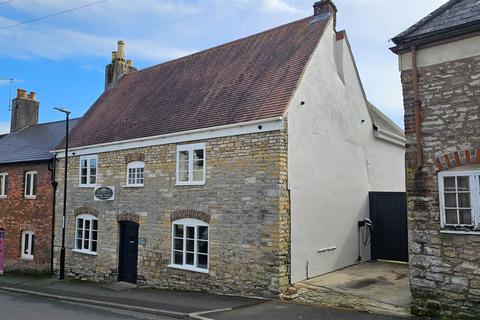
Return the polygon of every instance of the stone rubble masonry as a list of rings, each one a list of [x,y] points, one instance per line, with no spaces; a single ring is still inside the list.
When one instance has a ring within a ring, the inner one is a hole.
[[[98,186],[115,186],[115,201],[94,201],[93,188],[79,187],[79,156],[69,157],[67,225],[66,238],[66,276],[97,281],[117,281],[119,235],[119,221],[127,220],[139,223],[138,284],[150,287],[276,297],[287,288],[289,281],[289,246],[290,236],[289,197],[287,186],[287,134],[285,130],[250,134],[189,142],[184,144],[206,143],[206,183],[202,186],[176,186],[176,144],[163,145],[98,154]],[[209,274],[176,269],[168,267],[171,261],[171,220],[185,217],[194,218],[208,222],[210,227],[209,252]],[[98,216],[98,255],[91,255],[73,252],[74,240],[75,214],[91,213]],[[143,159],[145,163],[145,185],[140,188],[126,187],[127,162]],[[60,237],[56,236],[55,257],[59,257]],[[61,212],[62,193],[58,192],[57,212]],[[63,172],[64,160],[60,158],[56,172]],[[63,188],[62,174],[59,180],[59,191]],[[56,225],[60,226],[61,216],[57,215]],[[60,235],[61,230],[58,226],[55,234]],[[55,259],[57,271],[59,260]]]
[[[51,231],[53,190],[51,184],[51,173],[48,169],[48,162],[37,162],[13,164],[0,164],[0,172],[8,172],[8,193],[6,198],[0,198],[0,229],[5,229],[5,243],[6,271],[17,270],[26,271],[45,272],[50,270]],[[34,251],[35,249],[33,261],[25,260],[21,258],[21,236],[23,231],[33,231],[35,236]],[[25,199],[24,194],[24,174],[28,171],[38,171],[37,194],[36,199]]]
[[[412,83],[412,74],[410,70],[402,72],[402,78],[405,112],[405,128],[408,141],[406,156],[408,205],[410,274],[412,301],[412,312],[418,315],[443,316],[450,318],[480,318],[480,235],[454,234],[441,233],[437,172],[460,166],[478,168],[480,143],[480,115],[479,111],[480,93],[480,56],[419,68],[419,93],[421,101],[422,123],[423,168],[416,170],[415,149],[415,130]]]

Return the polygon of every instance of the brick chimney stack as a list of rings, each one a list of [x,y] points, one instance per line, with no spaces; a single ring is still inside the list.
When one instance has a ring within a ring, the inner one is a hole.
[[[132,60],[125,60],[125,45],[124,41],[120,40],[117,43],[117,51],[112,51],[112,62],[106,66],[105,79],[105,90],[109,88],[110,86],[114,84],[125,74],[133,72],[137,70],[133,65]]]
[[[36,99],[36,93],[31,91],[28,95],[26,90],[22,89],[17,89],[17,96],[12,102],[12,110],[11,123],[10,134],[21,130],[29,126],[38,124],[39,107],[39,103]]]
[[[314,3],[313,7],[314,9],[314,17],[319,17],[326,18],[330,16],[333,16],[334,30],[336,29],[336,17],[337,9],[334,3],[330,0],[322,0]]]

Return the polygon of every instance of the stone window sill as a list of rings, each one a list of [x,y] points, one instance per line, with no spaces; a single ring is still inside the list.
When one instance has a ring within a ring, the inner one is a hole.
[[[475,235],[480,236],[480,230],[478,231],[466,231],[454,230],[450,230],[442,229],[444,230],[440,230],[440,233],[446,234],[450,234],[467,235]]]
[[[36,198],[36,196],[25,196],[24,199],[29,200],[35,200]]]
[[[169,268],[181,270],[195,272],[200,273],[204,273],[208,274],[209,272],[208,270],[204,269],[197,268],[191,267],[191,268],[178,265],[169,264],[168,266]]]
[[[0,199],[5,199],[8,197],[5,195],[0,195]]]
[[[124,185],[124,188],[142,188],[144,187],[143,183],[142,185]]]
[[[33,261],[34,257],[32,256],[21,256],[21,260],[29,261]]]
[[[97,253],[95,252],[83,250],[76,249],[72,249],[72,252],[84,254],[88,255],[97,256]]]

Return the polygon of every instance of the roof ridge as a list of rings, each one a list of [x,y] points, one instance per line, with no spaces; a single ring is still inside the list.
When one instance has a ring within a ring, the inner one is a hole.
[[[461,1],[462,0],[449,0],[448,2],[439,7],[417,22],[403,31],[399,34],[391,39],[394,43],[396,43],[404,39],[405,37],[432,20],[439,15],[443,13],[455,4]]]
[[[304,18],[291,22],[284,24],[247,36],[218,45],[181,57],[154,65],[131,73],[125,74],[120,81],[124,78],[128,76],[133,75],[168,64],[173,63],[179,62],[179,61],[188,59],[207,52],[212,51],[219,48],[224,47],[247,40],[272,31],[289,26],[293,24],[301,22],[312,18],[312,15]]]

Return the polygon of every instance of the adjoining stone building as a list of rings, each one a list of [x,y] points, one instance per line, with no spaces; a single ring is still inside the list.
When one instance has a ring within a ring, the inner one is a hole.
[[[345,32],[335,30],[336,9],[332,1],[324,0],[314,4],[314,15],[255,35],[139,71],[109,66],[107,70],[130,70],[111,81],[108,73],[105,91],[71,132],[68,185],[66,276],[99,281],[127,281],[158,287],[268,296],[277,296],[291,283],[353,264],[358,256],[357,222],[368,216],[368,194],[370,190],[404,191],[404,133],[375,108],[367,103]],[[112,64],[126,64],[122,41],[118,51],[113,53]],[[58,172],[63,172],[63,143],[57,148]],[[365,260],[369,260],[369,247],[362,247],[360,253]],[[56,254],[60,247],[60,239],[56,237]],[[57,173],[60,188],[65,183]],[[60,193],[57,202],[63,203]]]
[[[33,272],[50,272],[51,266],[53,206],[54,195],[53,178],[53,156],[50,151],[64,138],[65,130],[65,122],[57,122],[38,124],[39,103],[34,92],[27,93],[24,89],[17,89],[17,96],[12,103],[11,132],[0,137],[0,232],[5,240],[5,271],[18,270]]]
[[[399,57],[405,109],[405,130],[408,141],[406,159],[409,220],[410,274],[413,314],[440,316],[451,318],[480,318],[480,310],[480,120],[480,2],[475,0],[454,0],[448,2],[393,39],[396,46],[392,49]]]

